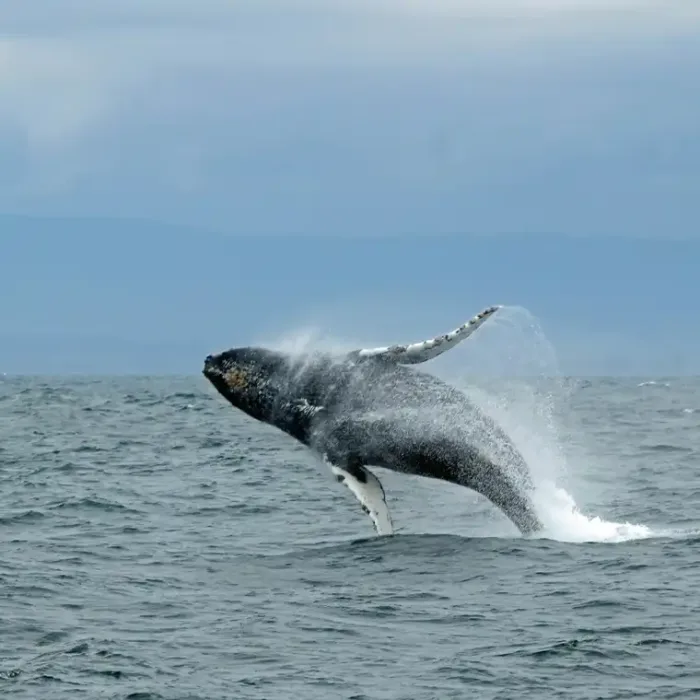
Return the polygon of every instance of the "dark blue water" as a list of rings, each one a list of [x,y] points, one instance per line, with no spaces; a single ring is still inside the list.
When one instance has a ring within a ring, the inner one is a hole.
[[[700,688],[700,380],[678,379],[640,386],[640,380],[573,381],[545,390],[522,385],[482,387],[482,400],[502,419],[528,458],[538,481],[538,505],[548,529],[542,538],[527,540],[481,496],[460,487],[379,471],[399,534],[378,539],[356,501],[310,454],[283,435],[240,416],[199,378],[94,379],[7,378],[0,383],[0,697],[10,700],[82,698],[149,699],[277,699],[620,698],[698,698]]]

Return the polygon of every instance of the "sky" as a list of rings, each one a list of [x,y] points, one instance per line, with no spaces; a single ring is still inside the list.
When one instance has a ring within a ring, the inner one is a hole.
[[[700,337],[689,322],[700,301],[700,282],[691,261],[700,261],[700,4],[684,0],[491,0],[309,0],[165,1],[35,0],[30,4],[0,0],[0,299],[4,300],[0,372],[191,372],[213,345],[239,344],[311,321],[334,334],[384,345],[443,332],[492,302],[527,308],[547,332],[563,371],[571,373],[695,373],[700,371]],[[493,358],[497,344],[526,342],[503,325],[473,345],[474,357]],[[507,369],[514,362],[512,347],[496,364]]]

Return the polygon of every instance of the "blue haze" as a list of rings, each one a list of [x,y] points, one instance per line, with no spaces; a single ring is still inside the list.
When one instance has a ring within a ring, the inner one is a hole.
[[[383,343],[419,338],[445,331],[492,302],[523,306],[535,315],[558,354],[561,372],[572,374],[684,374],[697,372],[700,340],[694,319],[700,300],[698,277],[700,242],[547,236],[442,236],[365,238],[296,236],[255,237],[186,230],[135,222],[13,219],[3,218],[3,255],[0,261],[0,298],[5,300],[0,338],[0,367],[8,373],[198,373],[203,356],[215,348],[273,339],[314,324],[330,336]],[[507,374],[508,364],[496,369]]]
[[[41,13],[0,0],[3,20],[0,49],[0,372],[191,373],[210,349],[270,337],[311,321],[329,333],[383,344],[443,332],[489,303],[499,302],[525,307],[536,316],[558,353],[561,371],[576,374],[681,374],[698,372],[700,341],[694,320],[700,299],[700,91],[700,25],[691,5],[673,0],[628,14],[618,1],[601,8],[583,0],[568,12],[540,2],[525,13],[514,0],[488,6],[476,1],[403,4],[389,0],[380,6],[340,3],[331,7],[305,0],[294,6],[272,0],[226,4],[206,0],[195,12],[186,3],[39,3]]]

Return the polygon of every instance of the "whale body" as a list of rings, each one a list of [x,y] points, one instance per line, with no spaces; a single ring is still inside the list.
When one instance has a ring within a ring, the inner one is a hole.
[[[411,367],[444,353],[473,333],[501,307],[490,307],[450,333],[417,343],[351,351],[340,357],[320,352],[295,355],[261,347],[238,347],[206,357],[202,373],[229,403],[254,419],[278,428],[316,453],[356,497],[380,534],[393,534],[393,525],[382,484],[368,466],[376,466],[462,485],[483,495],[506,515],[524,535],[535,533],[542,527],[531,498],[533,488],[528,467],[515,446],[499,426],[468,399],[465,394],[432,375]]]

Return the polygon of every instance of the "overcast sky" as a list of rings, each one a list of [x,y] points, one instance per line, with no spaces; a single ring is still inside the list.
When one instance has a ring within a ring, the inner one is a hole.
[[[545,325],[568,372],[700,372],[700,329],[690,322],[700,306],[700,277],[693,266],[700,254],[700,3],[693,0],[522,0],[229,0],[120,0],[0,0],[0,298],[4,299],[0,365],[25,371],[97,369],[190,371],[213,346],[244,342],[305,319],[379,345],[443,332],[489,303],[527,306]],[[290,245],[242,242],[243,234],[291,236]],[[36,336],[57,349],[56,333],[65,339],[64,354],[46,357]],[[369,247],[358,238],[388,236],[404,245]],[[124,223],[59,221],[61,216],[120,218]],[[33,223],[7,214],[48,217],[37,235]],[[326,237],[323,247],[299,238],[300,233]],[[86,350],[91,333],[102,338],[99,352]],[[167,222],[191,227],[168,230],[147,222]],[[430,240],[433,234],[454,234],[451,239]]]
[[[699,212],[700,4],[687,0],[567,0],[553,1],[481,0],[304,0],[168,1],[32,0],[31,4],[0,0],[0,210],[8,212],[103,214],[146,217],[213,227],[232,232],[402,233],[544,231],[584,234],[667,236],[695,236]]]

